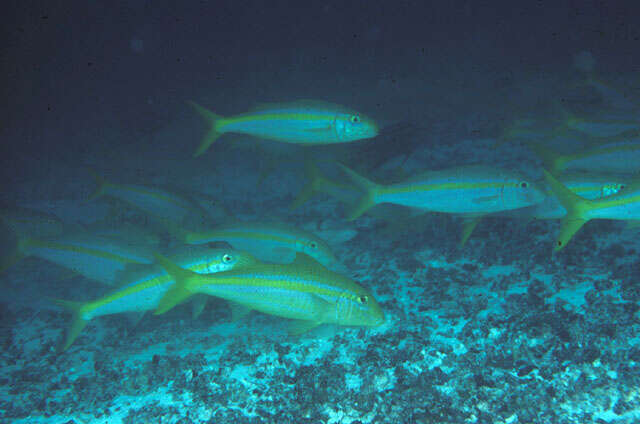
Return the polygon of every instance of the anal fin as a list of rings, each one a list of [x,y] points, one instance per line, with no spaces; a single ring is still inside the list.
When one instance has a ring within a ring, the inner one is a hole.
[[[305,333],[315,328],[321,324],[316,321],[302,320],[291,320],[289,324],[288,331],[289,335],[293,336],[297,336]]]

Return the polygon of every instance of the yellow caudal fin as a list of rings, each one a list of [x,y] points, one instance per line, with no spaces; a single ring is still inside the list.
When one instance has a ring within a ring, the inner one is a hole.
[[[195,293],[192,291],[194,284],[198,278],[198,274],[180,267],[165,257],[159,254],[154,254],[156,261],[175,281],[172,287],[168,290],[159,302],[154,314],[157,315],[162,314],[170,310],[174,307],[190,298]]]
[[[220,125],[220,121],[224,118],[220,116],[192,101],[187,101],[187,103],[195,109],[197,113],[203,117],[207,121],[209,128],[199,147],[194,154],[194,157],[198,157],[208,150],[210,146],[222,133],[219,129]]]
[[[88,321],[82,318],[81,313],[85,303],[58,299],[52,299],[53,303],[69,311],[72,315],[72,321],[71,325],[67,331],[64,341],[58,346],[58,352],[63,352],[68,349],[75,340],[86,325]]]
[[[553,150],[549,148],[542,143],[526,142],[526,146],[532,151],[533,151],[538,158],[543,162],[545,168],[553,172],[559,172],[563,171],[566,167],[567,158],[559,154]]]
[[[566,246],[576,232],[590,219],[587,215],[588,211],[593,208],[592,202],[577,195],[570,190],[561,183],[550,173],[546,170],[543,170],[546,181],[554,195],[566,210],[567,214],[561,221],[561,228],[554,247],[554,251],[560,250]]]
[[[347,219],[352,220],[356,219],[373,206],[375,205],[375,197],[379,189],[379,185],[361,176],[354,171],[342,164],[338,163],[338,165],[349,178],[353,184],[364,192],[362,196],[347,209]]]
[[[96,183],[96,187],[94,191],[90,195],[88,198],[88,201],[92,201],[104,195],[105,191],[109,184],[109,183],[103,176],[99,174],[93,169],[89,168],[88,171],[93,177]]]
[[[304,171],[306,179],[306,183],[298,194],[296,198],[293,202],[290,207],[292,210],[296,209],[311,199],[318,192],[319,176],[319,172],[317,167],[313,161],[309,159],[306,159],[304,165]]]
[[[18,262],[27,257],[30,256],[29,249],[32,243],[32,239],[22,234],[14,232],[15,242],[9,249],[0,256],[0,274],[10,268]]]
[[[26,256],[17,249],[16,249],[6,255],[3,255],[0,259],[0,274],[1,274],[21,260]]]

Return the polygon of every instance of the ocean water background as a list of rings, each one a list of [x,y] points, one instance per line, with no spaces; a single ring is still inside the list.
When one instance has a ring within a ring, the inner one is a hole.
[[[574,110],[592,112],[604,108],[596,92],[574,86],[583,77],[575,58],[593,57],[599,77],[627,87],[626,95],[640,104],[638,7],[632,2],[413,2],[409,1],[237,2],[95,2],[3,2],[2,97],[2,208],[23,207],[54,214],[76,230],[104,220],[141,223],[145,217],[87,197],[96,188],[91,169],[118,183],[177,187],[199,193],[206,207],[224,207],[228,219],[282,221],[312,232],[327,241],[353,278],[372,290],[385,312],[386,324],[372,329],[324,326],[298,338],[289,336],[283,319],[256,313],[234,323],[224,302],[212,300],[199,318],[192,320],[190,308],[179,307],[162,316],[146,316],[136,324],[119,315],[95,318],[66,353],[55,350],[71,318],[49,299],[89,300],[103,295],[106,289],[49,262],[28,258],[3,272],[0,302],[0,423],[632,423],[640,420],[638,313],[638,233],[619,222],[605,220],[588,223],[564,250],[552,255],[558,222],[493,217],[482,221],[464,248],[459,246],[461,219],[447,215],[429,215],[390,227],[371,215],[347,222],[342,205],[327,196],[317,196],[296,211],[289,208],[304,182],[303,165],[309,154],[320,163],[338,159],[381,180],[457,165],[485,164],[514,169],[537,181],[541,176],[540,160],[518,142],[494,147],[503,130],[516,119],[531,118],[544,122],[554,119],[557,101]],[[382,128],[379,137],[347,144],[309,147],[264,141],[241,135],[224,135],[200,158],[191,157],[207,127],[184,102],[191,99],[225,116],[243,112],[258,103],[299,100],[314,99],[343,104],[374,118]],[[570,152],[576,140],[568,140],[556,148]]]

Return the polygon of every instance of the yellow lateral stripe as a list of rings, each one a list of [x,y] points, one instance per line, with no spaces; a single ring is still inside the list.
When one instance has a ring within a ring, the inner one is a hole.
[[[241,115],[225,119],[225,123],[229,124],[234,123],[239,123],[255,121],[267,121],[288,120],[311,121],[334,121],[336,114],[329,114],[296,113],[263,113],[265,114],[245,115]]]
[[[175,198],[168,194],[164,194],[160,192],[154,191],[149,190],[142,187],[137,187],[125,185],[112,184],[112,187],[116,188],[123,191],[127,191],[138,194],[144,195],[165,201],[184,208],[184,204],[180,200]]]
[[[593,204],[597,205],[597,209],[602,209],[612,207],[628,205],[636,202],[640,202],[640,193],[636,194],[637,195],[627,197],[619,196],[613,196],[601,199],[594,202]],[[624,194],[624,191],[619,193]]]
[[[102,298],[90,303],[87,307],[88,311],[94,310],[100,307],[121,299],[127,296],[135,294],[152,287],[163,285],[172,281],[172,277],[164,271],[160,271],[164,274],[155,275],[145,280],[131,285],[107,295]],[[205,262],[201,263],[197,263],[192,266],[187,268],[195,272],[201,271],[207,268],[208,264]]]
[[[91,248],[72,245],[71,244],[67,245],[55,242],[35,240],[29,240],[28,242],[30,246],[53,249],[89,255],[118,262],[127,263],[140,263],[139,261],[116,254]]]
[[[264,274],[257,274],[228,275],[218,277],[222,282],[216,283],[216,285],[228,285],[244,287],[266,287],[289,290],[295,292],[329,296],[332,297],[343,297],[348,290],[328,285],[322,284],[315,280],[308,280],[300,278],[293,280],[283,276]]]
[[[519,184],[504,182],[497,182],[493,183],[444,183],[424,184],[418,183],[405,186],[399,185],[395,185],[383,187],[381,191],[386,194],[391,194],[424,191],[450,190],[469,189],[501,188],[506,187],[511,187],[516,188]]]

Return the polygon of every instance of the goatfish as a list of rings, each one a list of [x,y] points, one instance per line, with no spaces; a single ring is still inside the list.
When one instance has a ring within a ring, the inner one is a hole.
[[[545,167],[551,172],[556,173],[568,170],[581,170],[599,172],[605,172],[634,173],[640,171],[640,138],[625,139],[595,146],[576,153],[566,154],[560,154],[545,146],[540,143],[527,143],[528,147],[541,159]]]
[[[492,167],[479,165],[455,167],[436,171],[430,171],[400,182],[387,185],[377,184],[361,176],[344,165],[340,165],[350,180],[364,192],[360,198],[347,213],[348,219],[353,220],[373,206],[380,203],[391,203],[416,208],[427,211],[458,214],[469,217],[477,217],[485,214],[531,206],[544,200],[544,192],[537,185],[515,172]]]
[[[161,237],[155,232],[140,226],[125,222],[116,224],[112,223],[101,222],[95,223],[85,227],[85,229],[88,233],[102,237],[112,238],[132,246],[145,246],[149,248],[157,249],[160,245],[161,241]]]
[[[85,302],[79,302],[55,299],[54,303],[70,311],[73,316],[73,321],[60,348],[61,352],[66,350],[78,336],[81,331],[92,318],[101,316],[128,312],[141,313],[156,309],[160,301],[176,281],[160,266],[154,264],[145,266],[127,273],[120,281],[121,285],[118,289],[96,300]],[[205,246],[191,246],[181,248],[169,258],[177,266],[198,274],[207,274],[230,270],[244,263],[255,263],[254,259],[247,254],[229,249],[212,249]]]
[[[559,135],[566,135],[567,131],[574,131],[586,136],[596,138],[610,137],[626,135],[631,135],[640,131],[640,121],[632,117],[614,115],[594,118],[585,118],[577,116],[559,104],[557,102],[555,109],[559,115],[559,125],[555,126],[554,134]]]
[[[239,222],[223,225],[208,231],[198,232],[186,232],[181,239],[187,244],[202,244],[225,241],[235,249],[248,252],[260,260],[270,262],[290,262],[294,259],[296,252],[307,254],[325,266],[331,269],[341,270],[342,266],[327,243],[313,233],[284,224],[276,223],[246,222]]]
[[[566,121],[566,126],[571,129],[593,137],[612,137],[640,130],[640,121],[628,120],[618,120],[614,119],[604,120],[591,120],[580,118],[571,118]]]
[[[339,183],[334,181],[323,175],[315,164],[310,161],[305,161],[305,173],[306,181],[303,187],[292,204],[290,208],[295,209],[307,202],[315,195],[321,193],[329,196],[348,206],[358,199],[362,194],[360,189],[353,185]],[[401,232],[410,228],[416,230],[416,225],[421,226],[428,222],[421,219],[426,212],[417,209],[391,204],[379,204],[367,211],[368,214],[375,218],[385,221],[387,225],[387,232],[389,236]]]
[[[179,267],[169,260],[158,256],[157,260],[172,276],[176,282],[159,303],[155,314],[163,314],[195,293],[203,293],[230,301],[242,308],[247,312],[253,310],[276,316],[296,320],[291,324],[290,333],[301,334],[323,324],[332,324],[354,326],[376,326],[384,323],[384,315],[378,303],[369,290],[362,287],[346,276],[330,271],[312,258],[299,252],[291,264],[271,264],[257,263],[239,267],[212,275],[200,275]]]
[[[525,142],[535,140],[542,138],[548,138],[552,136],[557,136],[561,133],[557,126],[545,126],[542,123],[532,119],[517,119],[503,129],[502,133],[500,135],[496,140],[493,147],[495,148],[499,147],[508,142],[515,141],[523,141]]]
[[[24,237],[18,239],[16,250],[13,255],[21,258],[28,257],[36,257],[56,264],[88,278],[106,285],[115,285],[119,280],[119,275],[129,266],[135,264],[153,264],[153,255],[152,250],[142,245],[134,246],[127,242],[115,237],[102,236],[85,233],[64,235],[58,238],[46,239],[40,239]]]
[[[261,105],[248,112],[228,117],[223,117],[216,114],[192,101],[187,102],[208,122],[209,129],[194,156],[201,156],[216,139],[225,133],[238,133],[245,134],[268,140],[305,145],[329,144],[350,142],[375,137],[378,133],[378,126],[371,118],[339,105],[325,102],[310,100],[302,100],[286,103],[273,103]]]
[[[591,200],[601,199],[615,194],[619,192],[629,185],[631,179],[629,177],[614,175],[590,173],[577,173],[561,174],[558,178],[560,182],[572,192],[580,197]],[[545,198],[545,200],[535,205],[525,208],[504,212],[504,216],[523,217],[546,220],[557,219],[561,219],[566,215],[566,211],[555,195],[551,194]]]
[[[574,193],[560,182],[556,177],[546,170],[544,170],[545,179],[556,197],[566,211],[566,215],[561,222],[561,228],[554,247],[554,252],[564,248],[578,230],[587,222],[592,219],[607,219],[633,221],[640,220],[640,181],[634,182],[615,194],[604,198],[592,200],[583,198]]]
[[[579,173],[574,173],[570,174],[563,174],[559,177],[562,183],[574,193],[582,197],[589,199],[597,199],[609,196],[614,194],[625,188],[629,182],[629,177],[616,176],[601,174]],[[561,219],[566,215],[566,211],[558,201],[556,197],[550,193],[543,201],[532,206],[511,210],[499,212],[491,216],[498,217],[519,218],[527,220],[532,219],[544,220]],[[461,245],[464,245],[477,225],[479,220],[465,220],[464,223]]]
[[[137,185],[111,183],[96,173],[92,172],[98,186],[88,199],[93,200],[104,196],[124,202],[130,207],[141,212],[164,225],[178,226],[193,225],[199,228],[206,224],[209,219],[207,212],[199,205],[187,196],[178,194],[161,188]]]

